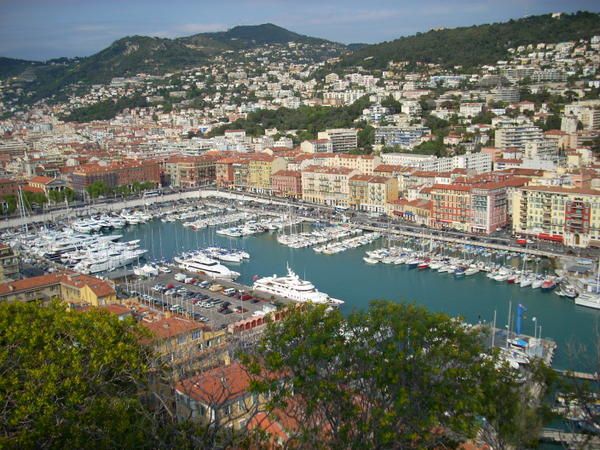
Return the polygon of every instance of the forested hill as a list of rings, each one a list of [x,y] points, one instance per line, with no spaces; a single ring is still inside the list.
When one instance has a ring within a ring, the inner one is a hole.
[[[493,63],[506,57],[508,49],[533,43],[553,43],[588,38],[600,34],[600,14],[587,12],[580,12],[573,14],[564,14],[554,19],[551,14],[535,16],[506,22],[450,29],[433,30],[408,37],[403,37],[392,41],[366,46],[345,57],[341,63],[341,67],[360,65],[366,68],[385,68],[389,61],[400,61],[436,63],[446,66],[461,65],[468,68],[480,65]]]

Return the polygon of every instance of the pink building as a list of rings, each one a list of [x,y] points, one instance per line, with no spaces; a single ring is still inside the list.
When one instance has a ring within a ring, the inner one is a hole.
[[[302,194],[302,181],[301,172],[290,170],[281,170],[272,174],[272,189],[274,194],[278,196],[297,198],[300,198]]]

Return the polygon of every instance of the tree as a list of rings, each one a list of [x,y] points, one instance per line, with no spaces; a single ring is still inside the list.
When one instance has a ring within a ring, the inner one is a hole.
[[[481,417],[494,426],[502,412],[495,408],[499,401],[519,403],[517,385],[509,375],[510,369],[498,363],[495,353],[486,354],[480,330],[471,329],[443,314],[430,312],[417,306],[380,301],[376,301],[365,311],[351,312],[346,319],[338,310],[328,312],[324,306],[307,306],[305,311],[294,310],[284,322],[270,325],[256,354],[247,356],[249,366],[258,374],[262,369],[285,374],[285,382],[256,382],[256,393],[271,393],[268,411],[284,411],[298,426],[293,440],[308,448],[409,448],[455,447],[457,442],[473,437],[480,428]]]
[[[366,125],[365,127],[358,132],[358,147],[362,149],[371,150],[374,142],[375,132],[374,128],[370,125]]]
[[[120,321],[115,317],[99,311],[81,312],[69,312],[57,302],[43,308],[35,303],[14,302],[0,304],[0,365],[3,376],[0,382],[0,396],[3,405],[0,446],[16,448],[85,448],[93,442],[95,447],[121,447],[144,446],[145,427],[150,425],[141,412],[141,405],[137,395],[137,382],[146,375],[145,350],[139,345],[140,331],[131,321]]]
[[[109,193],[109,189],[107,185],[102,181],[99,180],[92,183],[85,188],[92,199],[100,197]]]

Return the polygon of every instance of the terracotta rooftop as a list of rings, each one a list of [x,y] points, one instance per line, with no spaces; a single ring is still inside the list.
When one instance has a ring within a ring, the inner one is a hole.
[[[313,165],[308,167],[303,170],[304,173],[318,173],[333,174],[348,175],[355,171],[349,168],[337,167],[330,167]]]
[[[272,174],[272,177],[290,177],[299,178],[301,177],[301,173],[300,171],[288,170],[281,170]]]
[[[205,329],[206,327],[200,323],[177,316],[173,316],[169,317],[165,317],[152,322],[142,321],[141,324],[149,330],[155,336],[160,339],[168,339],[183,334],[190,333],[191,331]]]
[[[176,386],[176,391],[206,405],[220,405],[244,395],[247,391],[250,385],[250,377],[245,369],[238,363],[234,363],[228,366],[215,368],[194,377],[189,378],[179,382]]]
[[[29,180],[29,183],[42,184],[47,184],[53,181],[55,179],[53,178],[42,176],[35,176]]]
[[[62,284],[80,289],[87,286],[99,297],[105,297],[114,294],[114,288],[110,283],[92,276],[80,274],[75,272],[59,272],[4,283],[0,284],[0,296],[5,296],[11,294],[15,294],[26,291],[45,288],[53,285]]]

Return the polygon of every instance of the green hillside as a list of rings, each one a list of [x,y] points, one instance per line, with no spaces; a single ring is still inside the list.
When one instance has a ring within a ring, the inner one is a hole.
[[[389,61],[401,61],[435,63],[447,66],[460,65],[470,67],[492,63],[507,56],[507,49],[521,45],[541,42],[552,43],[589,37],[600,34],[600,14],[586,12],[580,12],[575,14],[564,14],[558,18],[553,18],[550,14],[530,17],[506,22],[450,29],[434,30],[408,37],[404,37],[388,42],[366,46],[345,57],[339,66],[344,67],[358,65],[368,68],[385,68]]]

